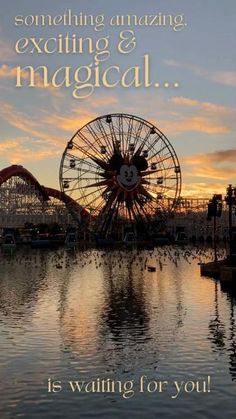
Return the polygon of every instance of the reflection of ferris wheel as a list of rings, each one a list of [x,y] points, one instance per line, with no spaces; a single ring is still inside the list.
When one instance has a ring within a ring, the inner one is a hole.
[[[181,171],[177,156],[171,144],[163,133],[150,123],[145,120],[135,116],[124,114],[110,114],[98,118],[88,123],[77,132],[68,143],[62,157],[60,169],[60,182],[62,190],[84,207],[98,220],[100,232],[107,233],[117,220],[121,220],[134,222],[138,220],[150,221],[159,213],[173,210],[180,195],[181,185]]]

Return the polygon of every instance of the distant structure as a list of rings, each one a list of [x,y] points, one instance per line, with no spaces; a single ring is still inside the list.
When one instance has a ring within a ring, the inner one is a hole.
[[[188,239],[199,241],[212,241],[215,234],[217,240],[229,240],[229,234],[228,211],[226,202],[222,199],[222,212],[221,217],[217,221],[215,226],[214,223],[208,216],[208,211],[209,199],[203,198],[188,198],[181,198],[177,209],[173,217],[170,217],[167,222],[167,230],[174,236],[178,235],[178,233],[184,233]]]
[[[87,211],[65,194],[55,189],[42,186],[30,172],[22,166],[18,165],[12,165],[0,171],[0,228],[9,227],[21,227],[26,223],[34,223],[32,224],[58,222],[65,225],[73,222],[73,216],[76,215],[76,219],[86,219],[89,215]]]

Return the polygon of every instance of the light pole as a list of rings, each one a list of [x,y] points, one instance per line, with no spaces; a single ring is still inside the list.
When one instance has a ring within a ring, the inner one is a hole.
[[[236,187],[232,187],[232,186],[230,183],[227,189],[227,194],[225,198],[225,200],[229,208],[229,255],[230,259],[232,258],[233,250],[233,239],[232,241],[233,235],[232,216],[232,212],[233,208],[236,204]]]
[[[222,195],[218,194],[215,194],[208,204],[208,213],[207,218],[210,222],[211,218],[213,218],[213,236],[214,256],[214,261],[217,262],[217,253],[216,234],[216,217],[221,217],[222,211]]]

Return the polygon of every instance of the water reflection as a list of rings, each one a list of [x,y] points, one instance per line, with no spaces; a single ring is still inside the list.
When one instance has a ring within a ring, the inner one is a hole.
[[[63,343],[62,351],[74,368],[82,372],[87,372],[93,369],[97,370],[99,364],[107,371],[117,371],[120,367],[127,372],[131,367],[136,368],[145,360],[154,370],[159,362],[160,349],[164,348],[167,342],[173,344],[178,335],[178,329],[182,327],[186,311],[183,295],[183,289],[181,273],[176,272],[176,265],[166,266],[163,275],[158,267],[160,261],[156,252],[131,250],[127,252],[116,251],[96,251],[80,253],[67,271],[66,275],[59,285],[59,303],[60,331]],[[149,272],[147,268],[148,263],[155,264],[155,272]],[[93,359],[94,365],[87,363],[87,359]]]
[[[215,311],[212,319],[209,324],[209,337],[212,343],[214,349],[221,351],[225,348],[225,340],[226,338],[225,325],[221,319],[220,313],[219,311],[218,290],[218,285],[219,285],[217,281],[215,281],[215,293],[214,299]]]
[[[14,317],[17,321],[21,321],[24,317],[29,317],[29,311],[32,311],[37,302],[41,290],[46,290],[47,286],[47,276],[49,260],[48,254],[39,252],[18,252],[17,255],[13,258],[2,260],[0,268],[0,310],[6,318]]]
[[[228,300],[230,304],[229,323],[229,345],[228,349],[229,359],[229,369],[232,379],[232,380],[236,381],[236,324],[235,317],[236,295],[236,288],[234,284],[229,285],[227,284],[221,283],[221,287],[222,291],[226,293],[227,295]]]
[[[236,291],[235,287],[231,284],[220,282],[215,280],[215,287],[214,310],[215,308],[214,318],[210,321],[209,326],[209,339],[211,340],[214,350],[225,353],[227,355],[229,367],[229,371],[233,381],[236,381],[236,328],[235,315]],[[223,322],[223,318],[225,318],[225,308],[223,308],[219,301],[219,289],[226,294],[229,302],[229,322],[227,318]]]
[[[5,417],[6,410],[11,412],[13,417],[27,413],[26,417],[37,418],[41,417],[37,410],[41,405],[46,418],[51,416],[52,406],[58,408],[58,399],[61,403],[61,416],[77,417],[79,398],[64,392],[55,398],[45,392],[45,381],[48,376],[63,379],[82,377],[92,378],[107,376],[125,378],[138,377],[142,374],[167,379],[174,376],[182,380],[206,372],[212,375],[215,387],[213,396],[200,399],[207,417],[222,417],[220,407],[224,403],[234,403],[236,372],[236,353],[235,292],[208,278],[200,278],[198,257],[206,257],[206,252],[200,254],[186,249],[182,257],[180,251],[175,248],[153,249],[155,250],[103,251],[93,250],[70,252],[62,250],[55,252],[33,251],[18,253],[15,259],[3,259],[0,268],[0,368],[7,381],[3,378],[1,392],[0,416]],[[135,417],[154,416],[158,413],[163,417],[170,417],[170,398],[162,397],[135,399],[131,409]],[[176,417],[187,417],[190,408],[198,412],[199,398],[183,396],[175,404]],[[93,417],[97,408],[97,399],[84,395],[80,407],[83,417]],[[107,399],[104,395],[99,402],[101,418],[107,408]],[[117,418],[127,413],[127,403],[119,406]],[[112,403],[110,414],[115,408]],[[219,406],[213,408],[213,402]],[[148,270],[149,264],[154,269]],[[15,393],[11,392],[14,384]],[[141,408],[143,413],[138,416]]]
[[[229,370],[233,380],[236,380],[236,331],[235,316],[235,312],[234,314],[235,308],[233,303],[233,299],[231,299],[230,321],[230,340],[229,353],[230,351],[229,358],[229,363],[230,365]]]
[[[103,315],[101,334],[104,337],[104,326],[107,325],[114,341],[117,342],[126,338],[148,337],[149,324],[149,317],[146,305],[146,298],[143,277],[143,267],[138,265],[134,252],[129,251],[127,254],[114,252],[112,256],[108,253],[105,255],[103,268],[105,288],[105,309]]]

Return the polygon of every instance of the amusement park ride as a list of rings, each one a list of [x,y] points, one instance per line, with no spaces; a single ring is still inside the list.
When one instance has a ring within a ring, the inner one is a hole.
[[[140,222],[146,225],[156,221],[157,222],[176,208],[180,196],[181,186],[181,171],[177,156],[172,146],[164,134],[151,123],[138,117],[126,114],[111,114],[96,118],[77,131],[67,145],[62,157],[60,168],[60,183],[62,191],[70,196],[82,207],[89,211],[93,227],[100,235],[105,236],[118,229],[123,225],[130,225],[134,228]]]
[[[88,212],[82,208],[72,199],[62,192],[55,189],[42,186],[32,174],[26,169],[19,165],[13,165],[0,171],[0,227],[21,227],[26,223],[46,223],[59,222],[65,225],[68,221],[68,212],[75,214],[79,222],[79,217],[88,217]]]
[[[60,190],[42,186],[28,170],[18,164],[0,170],[0,227],[22,227],[26,223],[50,223],[57,222],[61,225],[75,224],[80,231],[89,232],[90,237],[95,234],[104,239],[112,235],[116,239],[124,239],[125,235],[131,233],[138,239],[158,233],[168,221],[170,230],[176,231],[176,223],[186,223],[185,229],[196,229],[196,234],[202,234],[203,225],[206,221],[208,199],[187,199],[181,197],[181,171],[179,161],[174,149],[165,135],[152,123],[136,116],[118,113],[101,116],[88,123],[78,130],[67,144],[62,156],[59,173]],[[226,209],[226,204],[223,208],[222,237],[224,236]],[[206,224],[205,235],[210,235]]]

